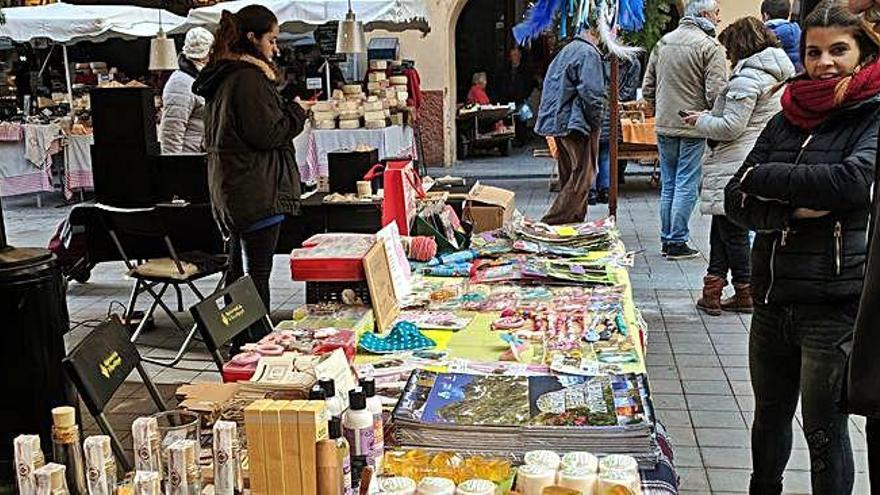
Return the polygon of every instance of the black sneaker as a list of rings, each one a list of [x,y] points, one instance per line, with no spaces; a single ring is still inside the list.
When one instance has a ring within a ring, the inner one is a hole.
[[[666,257],[668,253],[668,243],[661,243],[661,249],[660,254],[661,252],[662,257]]]
[[[699,256],[700,252],[691,248],[685,243],[671,243],[667,245],[666,258],[670,260],[677,260],[693,258]]]
[[[588,205],[592,206],[597,205],[597,193],[593,190],[591,190],[588,195]]]
[[[603,204],[608,204],[610,199],[610,193],[609,189],[605,189],[603,188],[598,191],[597,195],[597,199],[598,203]]]

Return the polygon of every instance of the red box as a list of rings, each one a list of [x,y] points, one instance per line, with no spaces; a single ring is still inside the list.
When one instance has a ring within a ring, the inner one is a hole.
[[[375,241],[375,236],[370,234],[348,234],[333,233],[315,235],[304,242],[302,248],[293,250],[290,257],[291,275],[293,281],[331,282],[338,281],[360,281],[366,279],[362,261],[368,251]]]

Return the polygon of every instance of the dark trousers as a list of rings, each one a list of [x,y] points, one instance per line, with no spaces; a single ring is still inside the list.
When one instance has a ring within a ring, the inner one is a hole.
[[[792,449],[792,422],[800,395],[804,432],[810,453],[812,493],[833,495],[851,494],[854,478],[854,464],[848,429],[848,416],[841,407],[840,401],[858,304],[857,300],[832,304],[788,305],[759,305],[755,307],[751,325],[749,347],[750,372],[756,407],[752,432],[752,473],[750,494],[782,494],[782,477]]]
[[[271,311],[269,281],[272,270],[274,253],[277,245],[281,228],[281,223],[252,232],[237,234],[232,234],[230,242],[230,264],[226,283],[228,285],[242,277],[246,273],[252,278],[258,292],[268,311]],[[233,339],[233,355],[244,343],[255,342],[265,335],[257,335],[253,328],[252,328],[243,332]]]
[[[710,251],[709,264],[707,274],[727,279],[728,271],[732,276],[733,284],[748,284],[750,280],[750,249],[748,231],[733,223],[725,215],[714,215],[711,222],[710,241]]]
[[[585,221],[588,205],[588,195],[597,166],[598,143],[599,133],[594,133],[587,135],[577,132],[573,132],[566,136],[556,139],[558,147],[558,164],[560,191],[552,206],[542,219],[543,222],[552,225],[579,223]]]

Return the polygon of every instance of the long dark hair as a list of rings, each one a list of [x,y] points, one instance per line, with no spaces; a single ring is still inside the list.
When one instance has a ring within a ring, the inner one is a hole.
[[[246,55],[250,55],[272,65],[271,61],[266,59],[253,43],[247,37],[248,33],[253,33],[255,37],[259,38],[272,30],[278,23],[277,18],[272,11],[261,5],[250,5],[240,9],[236,14],[226,10],[222,11],[219,26],[216,32],[211,58],[211,62]]]
[[[806,41],[808,31],[813,28],[825,28],[836,27],[846,29],[856,40],[860,50],[860,59],[858,63],[862,64],[876,57],[878,53],[878,47],[866,30],[871,28],[865,26],[859,17],[848,9],[846,3],[839,0],[824,0],[812,10],[802,23],[803,32],[800,43],[801,60],[806,60]]]
[[[721,31],[718,37],[719,42],[725,47],[728,56],[735,66],[739,61],[746,59],[771,47],[779,48],[781,45],[777,37],[757,17],[745,17],[739,19]]]

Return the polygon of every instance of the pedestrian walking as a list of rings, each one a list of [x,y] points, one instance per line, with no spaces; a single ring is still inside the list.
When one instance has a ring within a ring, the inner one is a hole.
[[[539,135],[554,138],[558,146],[558,161],[560,192],[542,221],[552,225],[584,222],[588,207],[588,193],[595,174],[602,117],[605,104],[606,82],[603,59],[594,36],[585,29],[559,52],[551,63],[545,77],[535,131]]]
[[[685,16],[681,19],[678,28],[664,36],[657,44],[650,56],[643,85],[643,96],[647,103],[655,109],[661,181],[660,222],[661,253],[669,259],[680,259],[698,256],[698,252],[689,246],[689,219],[696,205],[701,175],[701,164],[706,141],[694,127],[683,122],[681,116],[686,111],[699,112],[711,109],[717,97],[727,84],[726,61],[722,47],[715,37],[715,29],[720,20],[720,9],[716,0],[692,0],[685,8]]]
[[[783,112],[769,122],[745,162],[726,187],[725,212],[738,225],[757,231],[752,253],[752,286],[756,297],[749,338],[750,373],[756,403],[752,433],[752,465],[751,492],[779,494],[792,444],[792,421],[800,398],[804,433],[810,453],[812,493],[851,494],[854,471],[847,416],[841,401],[865,268],[871,188],[875,175],[880,114],[880,65],[876,60],[878,49],[860,20],[837,0],[821,2],[803,22],[804,36],[801,52],[806,72],[786,85],[782,99]]]
[[[750,280],[750,245],[748,231],[732,222],[724,215],[724,189],[730,179],[743,163],[769,120],[781,110],[779,84],[795,75],[795,69],[776,37],[760,20],[754,17],[740,18],[721,32],[719,39],[732,63],[730,83],[717,98],[712,111],[691,113],[682,120],[693,126],[700,136],[708,139],[708,148],[702,166],[702,180],[700,210],[702,214],[711,215],[709,266],[703,281],[702,295],[697,302],[697,308],[711,315],[720,315],[722,311],[751,312],[753,307]],[[723,289],[728,283],[728,272],[731,276],[735,292],[733,297],[721,300]]]

